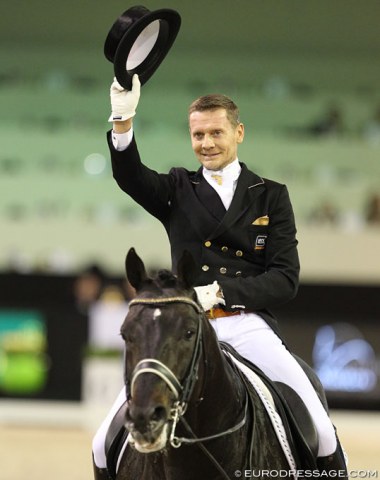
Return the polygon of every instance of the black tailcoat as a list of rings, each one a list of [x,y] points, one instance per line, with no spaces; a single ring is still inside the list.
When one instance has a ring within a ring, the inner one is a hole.
[[[109,131],[108,138],[114,177],[121,188],[146,210],[162,222],[168,235],[171,247],[172,264],[174,269],[182,253],[186,249],[192,254],[199,267],[198,285],[207,285],[217,280],[223,291],[226,303],[226,310],[245,310],[257,312],[269,322],[273,328],[277,329],[269,309],[295,297],[298,287],[299,266],[295,225],[293,211],[286,186],[258,176],[241,163],[241,171],[230,207],[226,212],[219,196],[203,177],[201,168],[194,172],[181,168],[172,168],[168,174],[160,174],[142,164],[134,138],[126,150],[119,152],[114,149]]]

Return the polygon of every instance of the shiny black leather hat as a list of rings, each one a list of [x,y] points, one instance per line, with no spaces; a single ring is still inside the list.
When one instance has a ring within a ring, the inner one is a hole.
[[[112,26],[107,36],[104,47],[104,53],[107,59],[113,63],[115,76],[120,84],[130,91],[132,84],[132,78],[135,73],[139,75],[141,85],[147,82],[159,66],[171,48],[179,31],[181,23],[181,16],[173,9],[162,9],[151,11],[143,6],[134,6],[125,11]]]

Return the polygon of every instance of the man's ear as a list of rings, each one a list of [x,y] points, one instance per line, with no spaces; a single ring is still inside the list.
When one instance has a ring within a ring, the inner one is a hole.
[[[243,123],[239,123],[237,127],[237,143],[240,144],[243,142],[244,138],[244,131],[245,133],[244,125]]]

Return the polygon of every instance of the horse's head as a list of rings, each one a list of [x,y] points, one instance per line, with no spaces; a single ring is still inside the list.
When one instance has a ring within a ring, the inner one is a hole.
[[[148,277],[143,263],[132,248],[126,257],[126,270],[129,281],[136,290],[136,298],[131,301],[128,314],[121,328],[121,334],[126,344],[125,373],[126,386],[129,400],[126,419],[126,423],[136,449],[142,452],[151,452],[160,450],[165,447],[168,439],[168,430],[174,405],[186,405],[195,382],[201,349],[202,309],[196,301],[196,296],[192,286],[196,270],[191,254],[185,253],[179,262],[177,269],[177,277],[165,270],[160,271],[154,279]]]

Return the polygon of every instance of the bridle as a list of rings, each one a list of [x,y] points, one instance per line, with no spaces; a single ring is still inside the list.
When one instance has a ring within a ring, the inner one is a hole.
[[[130,391],[133,398],[133,390],[135,382],[140,375],[147,373],[155,374],[163,380],[174,395],[175,400],[171,409],[171,414],[172,426],[169,441],[172,447],[179,448],[183,443],[190,444],[197,443],[204,452],[219,470],[225,478],[230,478],[221,466],[209,451],[205,447],[202,442],[215,439],[232,433],[240,429],[245,425],[247,418],[247,408],[248,402],[246,398],[243,418],[234,426],[223,432],[200,438],[196,437],[191,428],[183,416],[186,411],[193,390],[198,377],[198,371],[202,350],[203,343],[202,338],[202,322],[205,317],[204,311],[198,303],[188,297],[182,296],[176,296],[174,297],[135,298],[129,302],[129,307],[140,305],[151,307],[163,307],[174,304],[186,304],[192,306],[198,315],[198,323],[194,348],[189,366],[186,374],[183,383],[178,379],[171,369],[157,359],[151,358],[146,358],[138,362],[132,373],[130,385]],[[176,437],[175,433],[176,427],[180,420],[193,438]]]
[[[137,363],[132,373],[131,384],[130,390],[132,394],[135,382],[140,375],[146,373],[152,373],[160,377],[167,385],[174,395],[176,401],[185,409],[190,399],[195,384],[197,380],[197,375],[202,349],[202,316],[204,313],[202,309],[196,302],[191,299],[186,297],[179,296],[177,297],[142,298],[135,298],[129,303],[129,307],[136,305],[163,307],[172,304],[178,303],[187,304],[193,307],[198,315],[198,323],[194,349],[187,373],[183,385],[172,371],[164,364],[158,360],[150,358],[144,359]]]

